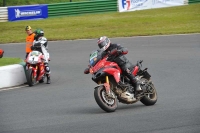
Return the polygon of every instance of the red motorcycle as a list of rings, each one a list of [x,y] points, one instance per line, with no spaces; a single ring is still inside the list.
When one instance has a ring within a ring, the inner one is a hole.
[[[44,57],[42,53],[38,51],[33,51],[31,52],[30,52],[26,60],[25,59],[26,63],[26,74],[27,82],[29,86],[32,86],[38,82],[41,83],[43,83],[46,76],[45,72]]]
[[[154,105],[157,101],[157,93],[153,83],[150,78],[151,77],[146,68],[143,71],[141,68],[142,65],[142,61],[138,61],[137,64],[133,68],[132,72],[140,83],[139,88],[140,86],[142,90],[143,91],[139,93],[135,91],[134,92],[134,88],[131,84],[130,81],[126,76],[122,74],[122,70],[120,68],[115,62],[112,62],[113,59],[117,57],[118,56],[111,56],[109,55],[114,55],[117,51],[118,50],[113,50],[107,55],[102,58],[102,52],[98,51],[93,51],[90,55],[89,63],[90,61],[89,67],[83,72],[86,74],[91,73],[92,75],[92,80],[98,84],[99,85],[94,88],[94,96],[96,101],[100,108],[107,112],[113,112],[117,109],[118,105],[118,101],[125,104],[131,104],[140,101],[145,105],[147,106]],[[122,84],[117,84],[120,82]]]
[[[0,58],[2,58],[4,53],[4,50],[2,49],[0,49]]]

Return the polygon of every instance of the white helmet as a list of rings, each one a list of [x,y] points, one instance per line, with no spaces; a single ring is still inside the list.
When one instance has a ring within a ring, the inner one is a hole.
[[[109,47],[111,42],[110,43],[110,39],[105,36],[103,36],[99,38],[97,42],[98,45],[100,49],[102,49],[104,51]]]

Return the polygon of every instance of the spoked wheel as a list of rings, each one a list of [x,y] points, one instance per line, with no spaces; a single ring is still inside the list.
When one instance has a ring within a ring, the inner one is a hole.
[[[96,101],[100,108],[107,112],[113,112],[117,109],[118,105],[117,99],[115,95],[111,90],[111,92],[110,96],[107,95],[106,90],[104,87],[105,86],[100,86],[97,88],[95,88],[94,95]]]
[[[28,69],[27,72],[27,82],[29,86],[33,86],[36,82],[36,78],[35,80],[32,70],[33,69]]]
[[[147,89],[147,94],[145,94],[145,96],[140,100],[143,104],[147,106],[154,105],[157,101],[157,93],[153,83],[151,81],[147,83],[148,88]]]

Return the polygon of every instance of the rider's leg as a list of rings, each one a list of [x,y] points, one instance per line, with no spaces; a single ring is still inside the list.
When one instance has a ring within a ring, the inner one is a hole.
[[[47,84],[50,84],[51,83],[50,76],[50,71],[51,73],[50,68],[48,63],[45,63],[45,67],[47,79]]]
[[[50,68],[48,63],[49,59],[48,61],[49,55],[49,54],[46,49],[42,47],[42,51],[44,56],[45,62],[44,60],[45,64],[45,68],[47,77],[47,84],[50,84],[51,83],[50,76]]]
[[[128,63],[127,63],[122,66],[123,72],[130,80],[130,82],[134,88],[135,91],[142,91],[141,87],[139,85],[140,83],[139,82],[131,72],[132,72],[133,66],[129,61]]]
[[[132,86],[133,84],[134,90],[139,92],[142,91],[141,87],[139,86],[140,84],[140,82],[136,79],[134,75],[130,73],[127,73],[126,76],[130,79]]]

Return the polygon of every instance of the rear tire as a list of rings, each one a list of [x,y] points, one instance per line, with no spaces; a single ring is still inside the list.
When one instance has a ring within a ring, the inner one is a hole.
[[[27,74],[26,78],[27,76],[27,82],[30,87],[34,85],[34,79],[32,69],[28,69],[26,74]]]
[[[155,88],[153,83],[150,83],[151,88],[152,86],[153,92],[154,93],[146,95],[140,100],[144,105],[149,106],[154,105],[157,101],[157,92]]]
[[[117,99],[114,93],[111,91],[111,94],[115,97],[114,99],[110,98],[106,95],[106,90],[104,86],[100,86],[97,88],[95,88],[94,95],[96,101],[100,108],[107,112],[113,112],[117,109],[118,105]]]

